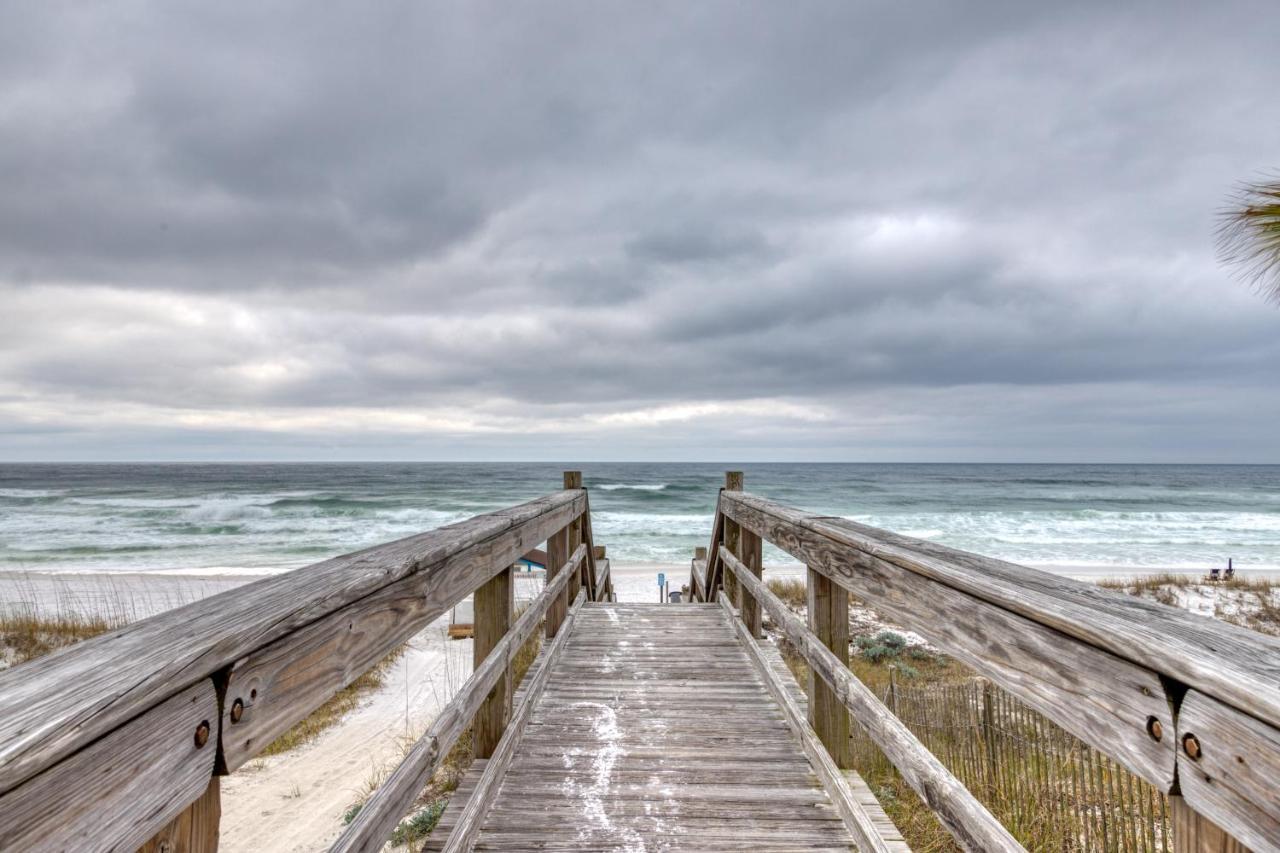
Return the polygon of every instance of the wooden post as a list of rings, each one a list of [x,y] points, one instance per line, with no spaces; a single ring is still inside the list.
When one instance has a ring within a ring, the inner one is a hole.
[[[762,541],[760,537],[745,527],[739,527],[739,547],[738,558],[756,578],[762,578]],[[757,639],[763,638],[762,611],[757,600],[743,587],[740,591],[741,601],[741,618],[753,637]]]
[[[568,540],[566,556],[571,555],[583,540],[583,519],[579,517],[570,522],[568,529]],[[563,485],[565,490],[582,488],[582,475],[580,471],[565,471],[563,475]],[[570,579],[567,595],[567,601],[574,601],[582,584],[581,574]],[[582,565],[582,571],[588,571],[588,562],[584,561]]]
[[[1170,795],[1168,799],[1170,811],[1170,821],[1173,838],[1173,853],[1249,853],[1248,848],[1230,836],[1222,829],[1187,805],[1183,797],[1179,795]]]
[[[808,625],[820,641],[847,667],[849,660],[849,612],[847,591],[823,575],[809,568],[807,582]],[[809,679],[809,720],[835,763],[841,768],[852,768],[849,711],[825,680],[815,674],[811,667]]]
[[[722,540],[724,547],[736,556],[740,554],[740,525],[726,517],[723,521],[723,535]],[[738,585],[732,572],[726,570],[721,573],[723,587],[734,606],[740,609],[740,603],[738,595]],[[743,472],[730,471],[725,474],[725,491],[743,491]],[[716,590],[707,589],[708,600],[715,601]]]
[[[706,547],[700,546],[695,548],[695,559],[698,560],[706,561],[707,555],[707,551]]]
[[[550,584],[567,562],[571,553],[568,546],[570,530],[566,527],[547,538],[547,549],[546,583]],[[569,600],[566,587],[565,591],[548,607],[545,619],[545,637],[549,640],[555,637],[567,614]]]
[[[473,657],[474,667],[478,668],[490,652],[510,629],[514,607],[514,571],[508,567],[480,586],[474,594],[474,636]],[[477,712],[473,724],[474,754],[476,758],[490,758],[511,718],[512,705],[511,675],[509,666]]]
[[[220,813],[220,777],[213,776],[204,794],[186,808],[163,829],[140,847],[138,853],[215,853],[218,849]]]

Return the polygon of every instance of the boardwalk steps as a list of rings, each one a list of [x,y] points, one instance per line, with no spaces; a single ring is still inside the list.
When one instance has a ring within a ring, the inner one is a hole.
[[[576,849],[648,850],[666,846],[702,850],[852,849],[852,839],[795,740],[795,736],[718,605],[600,604],[585,604],[562,655],[553,662],[550,677],[479,834],[475,850]],[[473,767],[425,849],[441,850],[481,769]]]

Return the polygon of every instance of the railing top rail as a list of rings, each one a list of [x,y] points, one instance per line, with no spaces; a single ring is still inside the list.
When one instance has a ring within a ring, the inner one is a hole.
[[[419,579],[433,609],[443,612],[488,578],[587,510],[585,490],[569,489],[427,532],[331,559],[244,586],[147,619],[0,673],[0,794],[7,791],[117,727],[203,679],[216,675],[245,655],[402,580]]]
[[[798,549],[792,531],[802,529],[819,537],[826,547],[854,553],[859,560],[876,561],[916,574],[1039,623],[1204,692],[1274,726],[1280,726],[1280,640],[1244,628],[1043,571],[888,532],[844,519],[802,511],[747,492],[721,492],[721,510],[737,521],[752,526],[770,542],[791,553]]]

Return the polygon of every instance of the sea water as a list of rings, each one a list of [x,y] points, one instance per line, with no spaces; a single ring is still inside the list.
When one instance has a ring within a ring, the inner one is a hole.
[[[615,562],[686,565],[695,546],[707,544],[718,489],[726,469],[744,469],[747,489],[791,505],[1026,564],[1089,571],[1208,568],[1234,558],[1239,568],[1280,568],[1280,466],[1014,465],[968,464],[687,464],[571,463],[242,464],[0,465],[0,569],[71,571],[161,571],[251,573],[282,570],[429,529],[557,490],[563,469],[582,469],[589,492],[596,542],[606,544]],[[770,550],[765,562],[794,560]]]

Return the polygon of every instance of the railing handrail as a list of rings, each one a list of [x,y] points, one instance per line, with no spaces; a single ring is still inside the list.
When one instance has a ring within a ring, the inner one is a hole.
[[[522,554],[550,538],[586,527],[587,497],[578,477],[575,486],[514,506],[262,580],[142,620],[0,673],[0,849],[65,836],[72,846],[139,846],[186,806],[196,808],[207,787],[217,796],[216,777],[234,770],[335,693],[472,592],[489,583]],[[578,548],[560,589],[595,579],[590,546]]]
[[[580,570],[588,552],[587,545],[578,546],[568,563],[548,582],[499,643],[473,672],[441,711],[426,733],[414,744],[401,762],[365,802],[356,817],[330,849],[331,853],[381,850],[385,842],[465,728],[471,721],[480,705],[512,663],[517,652],[531,637],[551,605],[567,588],[572,574]]]
[[[1200,690],[1273,725],[1280,726],[1280,640],[1248,629],[1064,576],[871,527],[840,517],[823,516],[799,510],[749,492],[724,492],[725,513],[739,521],[738,516],[749,511],[758,522],[804,527],[859,553],[931,579],[1025,617]]]
[[[814,572],[856,597],[890,621],[916,633],[984,675],[1068,731],[1176,799],[1257,850],[1280,850],[1280,800],[1275,795],[1274,780],[1280,772],[1280,640],[1236,626],[1045,572],[868,527],[846,519],[809,513],[743,491],[723,489],[717,502],[716,527],[705,569],[705,597],[715,596],[727,562],[717,537],[720,528],[749,531],[794,556]],[[743,589],[745,614],[750,589]]]
[[[822,678],[831,686],[838,699],[852,712],[851,718],[858,723],[958,841],[969,851],[1026,851],[989,811],[819,639],[776,595],[726,548],[721,545],[718,557],[743,587],[770,615],[773,622],[805,659],[815,676]]]

